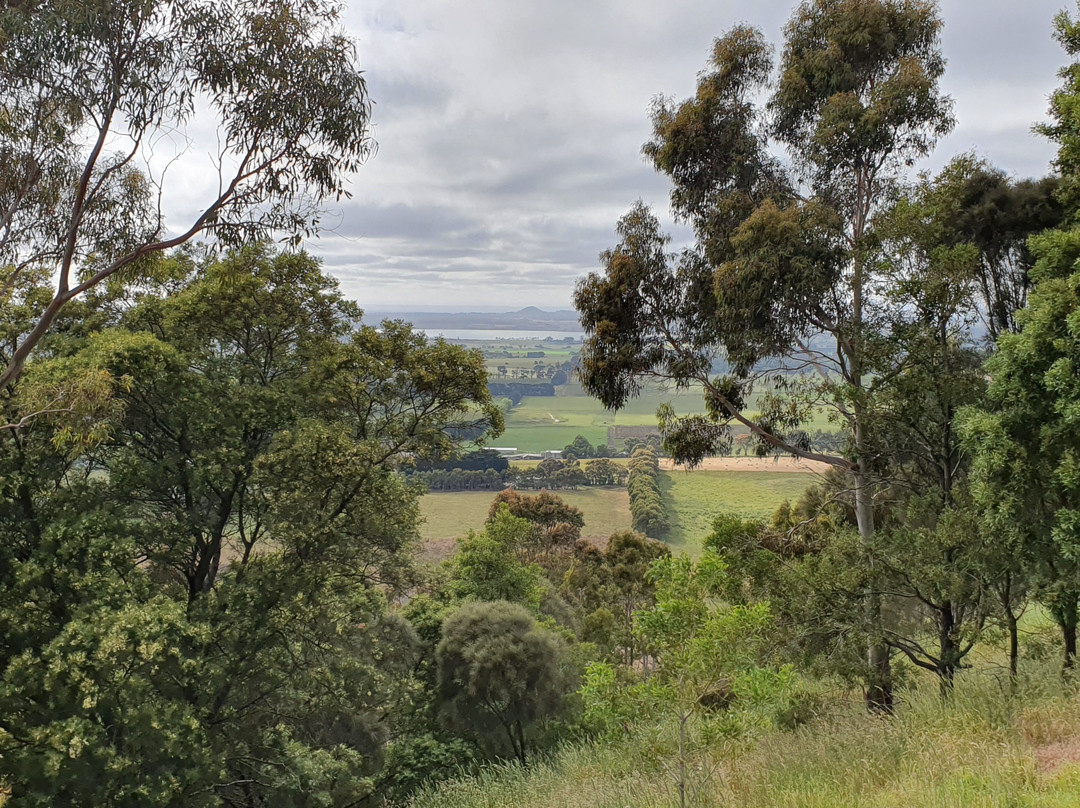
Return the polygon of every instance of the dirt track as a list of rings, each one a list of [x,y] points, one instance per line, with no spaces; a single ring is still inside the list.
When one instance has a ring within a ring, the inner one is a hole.
[[[711,457],[703,460],[696,470],[717,471],[744,471],[798,473],[821,473],[830,468],[829,464],[817,461],[800,460],[790,457],[765,458],[751,457]],[[670,459],[660,458],[660,467],[664,470],[686,470],[684,466],[675,466]]]

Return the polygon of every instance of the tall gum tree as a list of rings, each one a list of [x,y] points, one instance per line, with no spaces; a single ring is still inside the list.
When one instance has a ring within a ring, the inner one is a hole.
[[[364,78],[358,68],[353,43],[337,23],[338,4],[322,0],[38,0],[0,5],[0,311],[33,299],[35,317],[0,358],[0,391],[8,389],[65,306],[99,284],[131,282],[154,256],[200,236],[231,246],[272,234],[297,238],[317,228],[321,203],[346,194],[346,180],[375,149],[369,130],[370,106]],[[219,181],[189,221],[165,223],[162,204],[188,183],[160,155],[206,119],[217,125],[217,144],[206,167]],[[53,294],[38,301],[41,279],[53,279]]]
[[[796,8],[788,24],[778,69],[774,71],[770,47],[759,31],[741,25],[717,40],[694,97],[679,104],[659,101],[652,112],[654,135],[643,151],[674,182],[670,201],[677,217],[693,226],[697,244],[677,257],[666,252],[667,240],[654,216],[641,203],[619,222],[620,245],[600,256],[605,271],[582,280],[574,298],[588,336],[581,360],[584,387],[609,407],[619,408],[650,378],[704,389],[707,415],[678,418],[663,407],[658,415],[666,443],[677,459],[692,462],[731,443],[731,425],[747,427],[764,449],[828,463],[850,474],[860,535],[867,544],[873,540],[877,464],[868,431],[876,398],[893,376],[885,301],[877,286],[875,216],[887,203],[903,170],[925,155],[952,126],[951,101],[937,89],[944,67],[939,38],[941,23],[935,3],[914,0],[807,0]],[[850,436],[850,451],[841,458],[812,451],[800,427],[821,406],[830,406]],[[888,710],[892,700],[888,648],[879,638],[870,640],[867,662],[869,707]],[[880,623],[878,598],[867,596],[867,617],[872,638]],[[769,385],[751,416],[749,394],[766,375]],[[714,358],[725,353],[732,372],[714,377]]]

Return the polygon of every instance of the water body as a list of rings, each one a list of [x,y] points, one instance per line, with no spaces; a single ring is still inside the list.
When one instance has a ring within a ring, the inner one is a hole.
[[[568,337],[573,337],[574,341],[579,342],[584,338],[584,332],[578,331],[514,330],[480,329],[450,329],[425,328],[419,329],[429,336],[435,337],[440,336],[450,341],[469,340],[487,341],[498,340],[542,340],[549,338],[556,343],[561,342]]]

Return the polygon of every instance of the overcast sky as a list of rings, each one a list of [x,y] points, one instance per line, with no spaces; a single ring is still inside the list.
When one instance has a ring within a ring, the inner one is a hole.
[[[653,96],[688,97],[714,38],[740,21],[757,25],[776,44],[793,5],[789,0],[457,0],[349,0],[344,22],[356,39],[372,97],[378,153],[354,178],[352,199],[340,208],[331,232],[308,244],[361,306],[569,307],[574,281],[598,266],[597,253],[615,243],[614,224],[636,199],[642,198],[667,219],[667,182],[641,159],[640,147],[650,134],[647,111]],[[945,89],[954,99],[958,125],[924,167],[934,169],[960,151],[973,150],[1018,178],[1044,174],[1054,153],[1051,144],[1030,133],[1031,124],[1043,119],[1065,55],[1052,39],[1052,18],[1066,0],[943,0]]]

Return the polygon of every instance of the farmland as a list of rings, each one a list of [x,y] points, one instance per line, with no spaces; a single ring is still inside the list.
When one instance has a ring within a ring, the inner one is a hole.
[[[813,474],[764,471],[695,471],[666,471],[660,475],[661,492],[672,526],[665,539],[674,552],[686,552],[692,556],[697,556],[716,516],[723,511],[751,517],[768,518],[784,500],[795,500],[817,479]]]
[[[816,478],[812,475],[801,473],[758,471],[699,471],[663,471],[660,476],[661,491],[672,525],[665,541],[676,551],[697,555],[716,515],[724,511],[764,518],[770,516],[783,501],[796,499]],[[424,547],[422,557],[429,560],[445,557],[452,550],[454,540],[469,531],[482,528],[495,493],[488,491],[474,492],[438,492],[426,494],[420,501],[425,521],[420,529]],[[629,502],[625,489],[591,488],[556,492],[560,497],[584,512],[586,523],[582,536],[600,544],[613,532],[630,528]]]
[[[701,410],[701,396],[696,391],[670,392],[651,390],[616,413],[606,409],[596,400],[583,394],[576,385],[566,385],[570,390],[557,388],[559,394],[553,397],[526,397],[506,414],[506,430],[496,441],[501,446],[515,447],[524,452],[536,452],[548,449],[561,449],[572,441],[579,434],[584,436],[594,445],[607,443],[607,427],[616,425],[633,426],[651,426],[656,424],[655,410],[662,403],[670,403],[681,415]]]
[[[478,530],[483,528],[494,493],[490,491],[475,492],[437,492],[424,495],[420,503],[424,522],[421,527],[423,546],[421,557],[426,560],[437,560],[446,556],[452,551],[455,539],[466,534],[469,529]],[[629,529],[631,524],[628,497],[625,488],[588,488],[588,489],[557,492],[562,499],[583,511],[585,520],[582,537],[601,543],[614,531]]]
[[[615,414],[585,393],[577,382],[555,386],[555,396],[527,396],[505,413],[506,430],[492,443],[530,453],[563,448],[581,434],[593,445],[606,444],[608,426],[655,426],[655,410],[662,404],[669,404],[681,415],[702,411],[700,390],[666,390],[651,386]],[[728,511],[749,516],[768,517],[782,501],[797,498],[815,479],[812,475],[770,469],[750,471],[669,471],[661,474],[661,492],[673,527],[665,538],[674,550],[697,555],[717,513]],[[493,492],[428,493],[420,503],[426,521],[421,529],[425,559],[445,557],[451,550],[455,538],[483,525]],[[555,366],[573,359],[580,348],[580,342],[505,339],[461,342],[484,353],[491,380],[523,380],[528,369],[542,362]],[[600,542],[616,530],[630,528],[629,504],[625,490],[587,489],[558,492],[565,500],[585,511],[586,526],[583,535]],[[820,412],[807,428],[829,430],[832,426]]]
[[[549,449],[562,449],[579,434],[584,436],[593,444],[606,443],[608,426],[654,426],[656,421],[655,411],[661,404],[668,403],[681,415],[702,412],[702,399],[699,391],[666,391],[648,388],[639,398],[629,401],[625,407],[616,413],[606,409],[596,400],[582,393],[577,385],[567,385],[557,389],[557,395],[544,397],[525,397],[505,415],[506,431],[494,441],[499,446],[515,447],[521,452],[537,452]],[[834,429],[823,412],[818,414],[806,427],[809,431]]]

